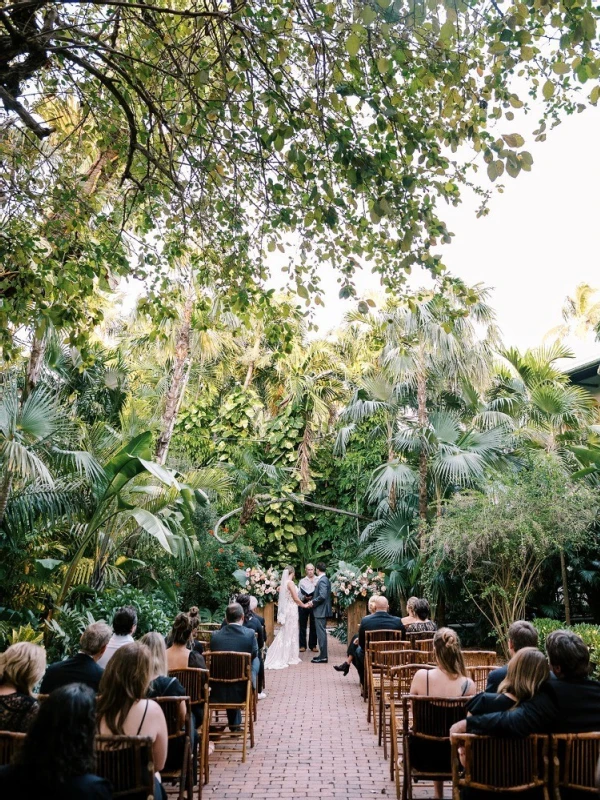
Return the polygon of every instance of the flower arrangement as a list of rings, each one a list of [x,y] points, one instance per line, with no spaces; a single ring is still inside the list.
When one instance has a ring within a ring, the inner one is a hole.
[[[369,567],[361,569],[340,561],[338,570],[335,574],[332,583],[332,591],[336,598],[339,605],[343,610],[357,600],[377,595],[385,594],[386,590],[384,572],[376,571]]]
[[[239,578],[241,584],[248,594],[256,596],[259,601],[268,602],[275,600],[279,591],[280,581],[280,576],[278,571],[272,567],[265,569],[259,566],[248,568],[244,571],[236,571],[235,575]]]

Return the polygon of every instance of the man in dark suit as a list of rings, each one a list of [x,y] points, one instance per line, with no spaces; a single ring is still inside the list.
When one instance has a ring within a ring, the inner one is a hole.
[[[517,620],[510,625],[508,632],[508,647],[511,659],[520,649],[526,647],[538,648],[538,633],[534,626],[529,622],[524,620]],[[489,674],[485,691],[491,693],[496,693],[501,682],[506,678],[508,666],[505,665],[494,670]]]
[[[311,663],[328,663],[328,655],[326,626],[327,618],[332,614],[331,591],[331,584],[325,573],[326,566],[322,561],[316,564],[317,581],[315,585],[313,598],[307,605],[313,612],[319,650],[319,655],[311,660]]]
[[[40,689],[40,694],[47,694],[60,687],[73,683],[83,683],[97,692],[103,671],[97,662],[105,652],[108,643],[112,635],[112,629],[105,622],[97,622],[88,626],[81,635],[79,652],[71,658],[49,665],[44,676]]]
[[[525,737],[532,733],[574,733],[600,730],[600,682],[589,678],[590,664],[588,648],[576,634],[570,631],[558,630],[550,634],[546,640],[546,649],[550,666],[557,680],[549,680],[536,695],[510,711],[471,716],[453,726],[450,733],[473,733],[511,737]]]
[[[364,657],[366,636],[365,635],[367,631],[381,630],[398,630],[404,632],[405,628],[402,622],[401,618],[394,616],[389,613],[389,603],[386,597],[382,596],[372,597],[372,604],[375,611],[362,619],[359,629],[358,636],[358,644],[354,649],[353,658],[352,662],[358,671],[361,684],[362,685],[364,681]]]
[[[247,653],[251,654],[252,664],[252,685],[256,687],[256,680],[260,666],[258,655],[258,644],[254,630],[244,627],[244,613],[242,607],[237,603],[232,603],[226,609],[226,624],[220,630],[213,633],[211,637],[211,651],[216,652],[223,651]],[[246,685],[240,682],[227,685],[221,684],[214,684],[211,688],[211,699],[218,702],[243,702],[245,697]],[[241,711],[233,709],[227,711],[228,721],[230,729],[238,728],[241,723]]]

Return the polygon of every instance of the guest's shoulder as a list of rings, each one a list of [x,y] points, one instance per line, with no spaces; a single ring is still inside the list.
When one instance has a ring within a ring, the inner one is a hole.
[[[484,692],[481,692],[468,701],[466,708],[471,714],[476,715],[491,713],[508,710],[514,706],[514,701],[505,694],[501,694]]]
[[[113,796],[110,784],[107,780],[96,775],[89,774],[75,777],[72,781],[72,790],[69,797],[74,799],[89,800],[109,800]]]

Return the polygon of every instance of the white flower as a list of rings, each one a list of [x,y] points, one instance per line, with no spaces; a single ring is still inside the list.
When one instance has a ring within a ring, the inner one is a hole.
[[[349,595],[349,590],[347,589],[344,590],[345,595]]]

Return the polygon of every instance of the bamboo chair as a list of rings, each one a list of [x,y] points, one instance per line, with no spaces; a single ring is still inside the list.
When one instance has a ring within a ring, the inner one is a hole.
[[[200,622],[197,627],[197,629],[202,630],[213,631],[221,629],[221,623],[213,622]]]
[[[26,735],[25,733],[12,732],[6,731],[0,731],[0,766],[5,766],[11,763],[11,761],[22,745]]]
[[[466,667],[477,666],[489,666],[496,667],[498,662],[496,651],[481,651],[463,650],[462,653],[464,661]]]
[[[208,747],[209,737],[208,733],[209,719],[209,671],[204,669],[190,667],[169,671],[169,676],[177,678],[184,688],[186,694],[190,697],[192,713],[192,724],[194,724],[193,711],[198,708],[202,708],[202,725],[197,727],[198,741],[198,764],[199,780],[203,780],[206,785],[209,781],[209,768]]]
[[[36,699],[40,705],[48,699],[49,695],[47,694],[37,694],[35,695],[34,695]]]
[[[402,639],[402,631],[383,629],[378,629],[371,631],[365,631],[365,650],[364,654],[365,672],[363,687],[363,696],[364,702],[368,702],[367,666],[369,655],[369,649],[373,643],[382,641],[393,642],[400,642]]]
[[[373,645],[369,654],[369,704],[367,721],[370,722],[371,713],[373,718],[374,733],[378,735],[378,727],[377,723],[379,719],[379,742],[381,746],[381,739],[380,730],[382,713],[381,708],[381,702],[384,694],[389,691],[389,672],[391,668],[412,663],[427,663],[428,655],[419,651],[409,649],[404,647],[399,648],[395,645],[405,645],[405,642],[378,642]],[[379,709],[378,716],[375,708]]]
[[[596,783],[596,770],[600,755],[600,732],[590,732],[574,734],[552,734],[551,740],[554,769],[554,775],[553,786],[556,800],[560,800],[562,792],[572,790],[597,794]]]
[[[367,653],[365,653],[365,682],[367,690],[367,698],[368,702],[367,715],[367,721],[370,723],[372,715],[374,722],[374,733],[377,733],[375,722],[375,706],[379,692],[380,674],[380,670],[385,665],[380,663],[379,656],[380,652],[393,650],[396,652],[402,651],[409,652],[415,652],[409,650],[409,643],[401,640],[379,640],[371,643]],[[394,665],[407,663],[414,659],[400,660]]]
[[[413,642],[413,649],[428,653],[432,658],[434,654],[433,641],[433,637],[417,640]]]
[[[210,649],[210,642],[213,631],[212,629],[205,629],[197,628],[194,633],[195,640],[202,643],[204,652]]]
[[[151,737],[129,736],[95,736],[95,755],[96,759],[95,774],[106,779],[111,783],[113,791],[113,798],[128,798],[128,800],[154,800],[154,769],[152,743]]]
[[[193,784],[192,721],[190,697],[175,696],[177,697],[158,697],[154,699],[160,706],[166,719],[168,734],[168,756],[181,747],[181,764],[176,767],[160,770],[161,778],[179,782],[179,800],[183,800],[187,793],[187,800],[193,800]],[[199,799],[201,796],[202,784],[199,780]],[[184,705],[182,721],[182,704]]]
[[[477,693],[485,691],[489,674],[496,668],[493,666],[483,666],[480,665],[476,666],[467,666],[466,668],[467,676],[471,678],[475,684]]]
[[[407,631],[405,636],[406,640],[410,643],[411,649],[418,649],[415,644],[418,642],[430,642],[431,650],[433,647],[433,643],[434,631],[427,631],[409,632]]]
[[[550,800],[549,779],[549,736],[534,734],[525,738],[503,738],[464,734],[451,736],[453,800],[460,800],[464,790],[475,790],[492,796],[498,793],[517,793],[537,789],[542,791],[544,800]],[[459,747],[464,747],[463,770],[460,763],[459,754]],[[595,768],[592,764],[592,775]]]
[[[402,698],[403,729],[403,767],[402,800],[413,800],[413,782],[421,779],[448,781],[452,780],[451,752],[449,732],[452,725],[466,717],[466,707],[469,697],[438,697],[409,695]],[[399,782],[399,770],[396,770],[396,784],[398,798]],[[408,724],[412,713],[412,726]]]
[[[401,703],[402,697],[409,694],[415,674],[421,669],[434,669],[433,664],[409,663],[401,666],[394,666],[389,670],[390,688],[388,696],[384,697],[383,710],[384,715],[381,725],[383,732],[384,755],[387,759],[387,732],[389,723],[390,739],[390,780],[394,780],[394,776],[400,754],[399,744],[402,734],[402,708]],[[387,717],[386,710],[389,706],[389,720]]]
[[[236,684],[245,684],[245,699],[240,702],[233,702],[219,701],[209,698],[209,726],[213,712],[217,714],[221,711],[238,710],[242,712],[241,731],[220,731],[214,735],[214,739],[229,741],[242,740],[242,764],[246,761],[248,737],[250,740],[250,747],[254,748],[254,722],[252,710],[251,655],[247,653],[220,651],[206,654],[207,665],[209,669],[211,691],[214,697],[214,689],[220,686],[232,687]],[[232,752],[232,748],[217,748],[222,751]]]

